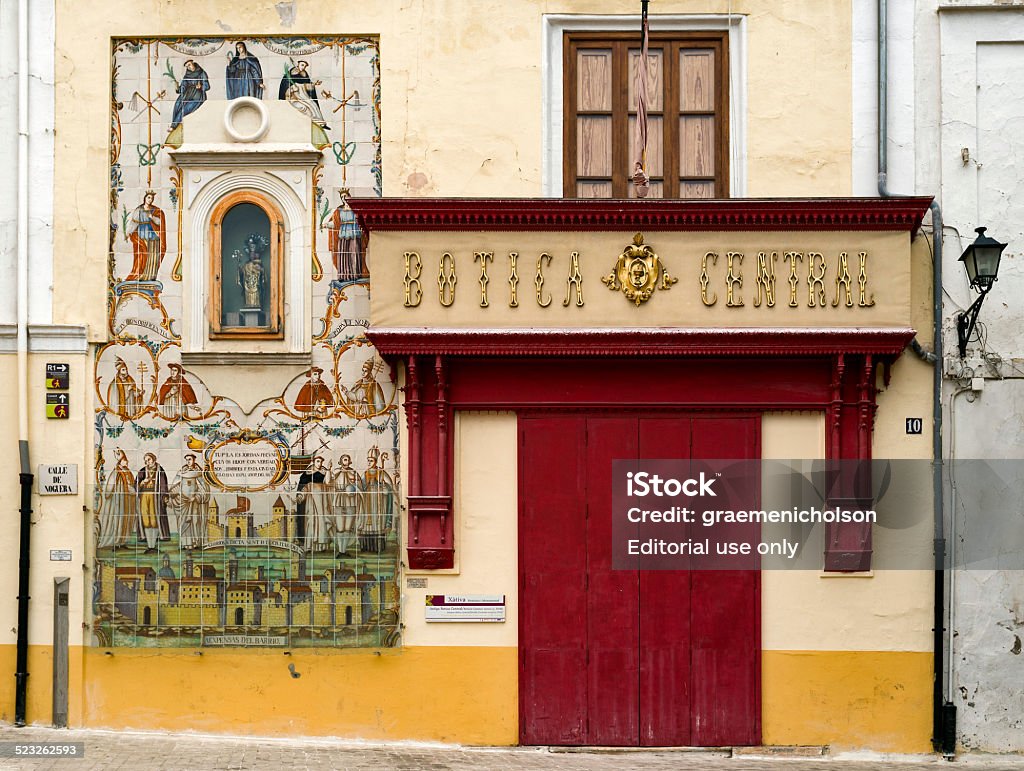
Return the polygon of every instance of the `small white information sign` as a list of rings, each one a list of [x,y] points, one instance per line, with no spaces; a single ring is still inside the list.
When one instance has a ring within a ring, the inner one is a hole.
[[[39,465],[37,480],[37,492],[41,495],[74,495],[78,493],[78,481],[77,464],[61,464],[57,465]]]
[[[72,549],[49,549],[50,561],[72,561]]]
[[[426,595],[425,600],[425,621],[430,622],[483,622],[500,623],[506,621],[506,612],[505,595]]]

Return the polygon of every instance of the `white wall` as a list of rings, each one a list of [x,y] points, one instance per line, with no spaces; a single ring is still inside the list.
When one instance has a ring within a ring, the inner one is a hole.
[[[941,82],[938,101],[931,82],[919,88],[918,103],[935,116],[934,125],[940,126],[938,152],[932,152],[925,171],[941,175],[941,203],[946,224],[944,270],[946,346],[945,434],[947,458],[1024,458],[1024,340],[1019,333],[1024,323],[1024,205],[1019,163],[1024,156],[1024,7],[1019,3],[973,3],[969,10],[958,0],[940,0],[938,53],[929,45]],[[960,743],[967,748],[994,751],[1024,751],[1024,655],[1020,651],[1024,630],[1024,571],[964,570],[955,575],[951,621],[953,633],[952,683]],[[959,358],[953,317],[975,299],[958,259],[979,225],[987,226],[991,236],[1008,243],[997,281],[980,315],[981,342],[971,342],[966,360]],[[971,546],[971,525],[991,511],[977,496],[964,496],[958,491],[956,502],[957,531],[951,540],[957,549]],[[918,16],[923,25],[936,17],[935,0],[924,0]],[[963,390],[971,376],[986,378],[984,390],[978,393]],[[1024,553],[1009,557],[1017,565],[1024,563]],[[953,498],[947,478],[947,512]]]
[[[30,323],[45,324],[51,322],[52,268],[54,97],[54,21],[53,0],[29,0],[29,166],[30,294],[29,303]],[[0,0],[0,106],[0,179],[0,324],[16,321],[17,185],[18,119],[17,109],[18,25],[18,0]]]
[[[944,221],[944,344],[945,348],[944,433],[946,458],[1024,458],[1024,282],[1024,194],[1020,162],[1024,157],[1024,0],[889,0],[888,21],[888,186],[890,193],[935,195],[942,208]],[[1024,750],[1024,653],[1019,652],[1024,634],[1024,571],[970,571],[959,571],[954,581],[951,620],[953,649],[951,690],[958,709],[959,741],[965,748],[999,752]],[[877,195],[877,0],[854,0],[853,109],[853,195]],[[959,358],[954,317],[975,299],[958,259],[980,225],[987,226],[991,236],[1008,243],[998,280],[979,318],[984,345],[972,343],[966,361]],[[957,532],[946,539],[966,547],[963,524],[982,504],[959,497]],[[951,411],[950,398],[974,376],[986,379],[982,393],[960,392]],[[948,514],[952,491],[947,473],[945,496]],[[969,162],[962,161],[961,149],[968,148]],[[1015,555],[1015,564],[1024,564],[1024,555]]]

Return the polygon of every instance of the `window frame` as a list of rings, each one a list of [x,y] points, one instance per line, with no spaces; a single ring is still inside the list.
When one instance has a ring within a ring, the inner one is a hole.
[[[214,206],[209,218],[210,296],[208,306],[209,339],[284,340],[284,275],[283,242],[284,218],[279,208],[271,198],[255,190],[235,190],[223,196]],[[242,203],[249,203],[262,208],[270,223],[269,266],[271,274],[269,284],[270,296],[268,325],[259,327],[244,327],[226,326],[222,324],[222,268],[223,264],[221,228],[224,218],[233,207]]]
[[[689,31],[649,31],[650,47],[664,49],[666,85],[662,111],[648,110],[649,115],[674,115],[673,121],[663,117],[663,199],[679,200],[680,181],[683,177],[679,149],[679,116],[712,113],[716,120],[714,156],[715,173],[702,179],[715,182],[715,199],[729,198],[731,194],[730,143],[730,44],[729,29],[709,29]],[[582,114],[608,114],[608,111],[581,111],[577,109],[577,52],[582,49],[612,49],[612,150],[611,169],[612,199],[629,198],[629,171],[632,167],[629,116],[635,113],[635,105],[628,105],[629,49],[639,47],[639,34],[635,31],[598,31],[566,29],[562,31],[563,134],[562,139],[562,198],[578,198],[576,183],[582,179],[576,174],[577,156],[577,117]],[[692,48],[712,48],[715,52],[715,102],[713,111],[684,111],[680,108],[678,67],[679,51]]]

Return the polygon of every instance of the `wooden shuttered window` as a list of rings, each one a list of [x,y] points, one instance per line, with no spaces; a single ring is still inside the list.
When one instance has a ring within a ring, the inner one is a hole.
[[[729,196],[727,37],[726,32],[674,33],[651,32],[649,41],[647,110],[648,114],[647,172],[651,180],[650,198],[724,198]],[[639,32],[629,33],[566,33],[564,49],[565,97],[563,149],[563,196],[570,198],[623,198],[636,196],[630,178],[638,153],[634,145],[640,41]]]

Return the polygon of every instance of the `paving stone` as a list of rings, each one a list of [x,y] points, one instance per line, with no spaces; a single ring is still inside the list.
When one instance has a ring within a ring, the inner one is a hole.
[[[952,764],[935,756],[887,757],[869,754],[800,756],[800,752],[814,753],[810,748],[794,748],[789,754],[768,749],[746,748],[741,752],[677,750],[575,750],[535,748],[472,748],[404,743],[374,744],[304,738],[292,740],[89,730],[60,730],[32,726],[20,729],[0,724],[0,743],[81,742],[85,744],[85,758],[51,758],[29,759],[0,758],[0,769],[55,769],[59,771],[91,771],[123,769],[134,771],[244,771],[268,769],[354,771],[643,771],[932,771],[961,769],[983,771],[1024,771],[1024,756],[964,756]]]

